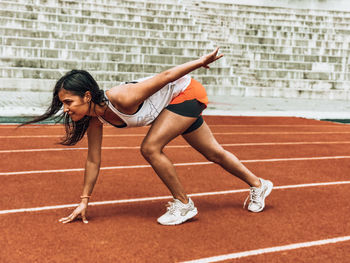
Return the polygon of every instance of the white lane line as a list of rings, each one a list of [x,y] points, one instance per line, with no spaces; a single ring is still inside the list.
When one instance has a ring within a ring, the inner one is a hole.
[[[322,156],[320,157],[312,157],[290,158],[279,158],[267,159],[245,160],[239,160],[243,163],[269,162],[292,161],[298,161],[321,160],[344,159],[350,159],[350,156]],[[72,172],[77,172],[84,171],[84,168],[74,168],[70,169],[66,169],[46,170],[19,171],[13,172],[0,172],[0,176],[14,175],[35,174],[51,173]],[[100,170],[108,170],[127,169],[150,168],[150,165],[129,165],[125,166],[121,166],[101,167]],[[187,166],[202,165],[206,165],[215,164],[212,162],[191,162],[187,163],[175,163],[174,166]]]
[[[217,256],[198,259],[196,260],[184,261],[181,263],[209,263],[245,257],[260,255],[268,253],[271,253],[297,249],[324,245],[337,243],[342,242],[350,241],[350,236],[343,236],[339,237],[314,241],[300,243],[296,243],[287,245],[271,247],[267,248],[252,250],[222,255]]]
[[[20,127],[17,128],[17,125],[13,125],[4,123],[0,123],[0,129],[9,129],[13,130],[32,129],[60,129],[63,131],[65,130],[64,125],[45,124],[44,124],[41,126],[34,126],[28,125]],[[104,126],[104,128],[112,129],[114,128],[115,130],[115,127],[111,126]],[[329,125],[320,125],[323,127],[333,127],[335,126]],[[148,126],[144,126],[142,127],[137,127],[140,128],[145,128],[143,129],[149,128]],[[314,126],[320,126],[318,125],[311,125]],[[286,127],[291,127],[287,125],[286,125]],[[305,127],[307,126],[309,125],[305,125]]]
[[[280,124],[282,125],[274,124],[249,124],[245,125],[241,124],[210,124],[206,123],[211,127],[333,127],[337,128],[340,127],[349,127],[345,125],[347,124],[335,123],[332,125],[318,125],[298,124],[284,124],[286,125]],[[20,129],[28,129],[35,128],[33,129],[42,128],[57,128],[64,129],[63,125],[48,124],[45,124],[41,125],[29,125],[20,127]],[[12,124],[0,123],[0,128],[7,129],[5,128],[12,129],[17,128],[17,124]],[[104,126],[104,128],[112,129],[116,128],[112,126],[107,125],[109,126]],[[143,128],[145,129],[150,127],[137,127],[139,128]]]
[[[333,127],[337,128],[342,127],[348,127],[350,128],[347,124],[337,123],[332,124],[334,125],[316,125],[298,124],[284,124],[286,125],[280,124],[282,125],[274,124],[250,124],[245,125],[241,124],[208,124],[208,126],[226,127],[290,127]]]
[[[15,172],[4,172],[0,173],[0,177],[2,175],[18,175],[29,174],[46,173],[50,173],[71,172],[77,172],[84,171],[84,168],[72,168],[74,169],[69,169],[49,170],[39,170]],[[126,166],[119,166],[105,167],[101,167],[100,170],[108,170],[127,169],[132,169],[147,168],[151,168],[151,166],[149,165],[130,165]],[[191,163],[178,163],[173,165],[178,166],[185,166],[190,165],[188,166],[195,165],[204,165],[211,164],[211,162],[193,162]]]
[[[220,144],[221,146],[226,147],[249,146],[267,146],[290,145],[311,145],[334,144],[350,144],[350,141],[318,141],[316,142],[276,142],[254,143],[242,143],[224,144]],[[88,150],[88,147],[78,147],[76,148],[50,148],[26,149],[4,150],[0,150],[0,153],[14,153],[37,152],[60,151]],[[136,149],[140,149],[140,146],[112,146],[110,147],[102,147],[102,150],[123,150]],[[191,148],[191,145],[168,145],[164,148]]]
[[[0,136],[0,139],[17,139],[32,138],[61,138],[64,136],[62,135],[50,135],[44,134],[46,135],[20,135]],[[147,134],[143,133],[141,134],[116,134],[109,135],[107,134],[102,136],[107,137],[131,137],[144,136]]]
[[[107,205],[128,203],[143,202],[170,199],[173,197],[171,196],[160,196],[156,197],[150,197],[142,198],[126,199],[106,201],[90,202],[89,205],[92,206]],[[25,208],[4,210],[0,210],[0,214],[9,214],[27,212],[34,212],[50,210],[68,208],[76,207],[79,204],[67,204],[65,205],[60,205],[48,206],[29,208]],[[350,184],[350,181],[337,181],[333,182],[316,183],[304,184],[289,185],[279,186],[274,186],[273,188],[274,190],[281,189],[291,189],[296,188],[315,187],[326,186],[343,185]],[[193,197],[197,197],[217,195],[234,194],[244,192],[248,192],[250,189],[238,189],[236,190],[230,190],[209,192],[197,193],[190,194],[187,196]]]
[[[214,135],[289,135],[314,134],[350,134],[350,131],[331,131],[327,132],[325,131],[323,132],[213,132]],[[33,138],[56,138],[64,136],[62,135],[49,135],[45,134],[47,135],[20,135],[0,136],[0,139],[14,139]],[[105,137],[137,137],[144,136],[147,134],[145,133],[142,133],[138,134],[110,134],[102,135]]]
[[[81,150],[86,150],[89,148],[85,147],[80,147],[78,148],[50,148],[26,149],[7,150],[0,150],[0,153],[18,153],[35,152],[41,152],[58,151],[64,151]]]
[[[299,131],[301,132],[296,131],[298,132],[217,132],[212,134],[221,135],[232,135],[241,134],[246,135],[244,134],[253,135],[274,135],[283,134],[281,135],[296,134],[349,134],[350,132],[344,131],[327,131],[321,132],[323,131],[307,132]]]

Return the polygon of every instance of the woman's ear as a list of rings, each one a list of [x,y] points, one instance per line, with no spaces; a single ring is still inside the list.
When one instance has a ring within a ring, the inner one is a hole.
[[[86,91],[84,97],[84,102],[89,103],[90,102],[92,98],[91,93],[90,91]]]

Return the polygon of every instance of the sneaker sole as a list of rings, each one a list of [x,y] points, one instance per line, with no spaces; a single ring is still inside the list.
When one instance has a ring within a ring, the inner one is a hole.
[[[265,207],[265,200],[267,196],[269,196],[272,191],[273,187],[273,183],[271,181],[267,181],[266,179],[267,189],[265,193],[265,195],[262,202],[263,202],[263,206],[258,210],[255,211],[249,210],[251,212],[261,212]]]
[[[167,226],[174,225],[178,225],[183,223],[192,218],[198,214],[198,212],[197,208],[194,208],[194,209],[190,211],[183,217],[177,221],[173,222],[169,222],[169,223],[164,222],[162,223],[158,221],[159,224],[164,225],[169,225]]]

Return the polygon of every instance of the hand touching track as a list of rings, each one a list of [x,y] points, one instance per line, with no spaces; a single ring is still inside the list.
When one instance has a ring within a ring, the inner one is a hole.
[[[75,210],[67,217],[65,217],[60,219],[59,222],[63,222],[61,223],[65,224],[73,221],[81,216],[82,222],[86,224],[88,223],[88,219],[87,221],[86,216],[88,204],[87,202],[83,200]]]

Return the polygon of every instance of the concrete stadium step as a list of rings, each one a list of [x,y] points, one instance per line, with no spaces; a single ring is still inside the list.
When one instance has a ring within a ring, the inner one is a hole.
[[[38,29],[36,28],[51,30],[61,30],[74,32],[78,32],[84,28],[91,28],[97,24],[89,25],[81,20],[81,22],[73,24],[64,22],[50,22],[25,19],[2,17],[0,17],[0,25],[7,27],[17,28]],[[193,25],[185,25],[167,24],[161,23],[143,22],[131,21],[117,20],[97,19],[96,23],[100,26],[113,27],[125,27],[141,29],[147,30],[151,29],[158,30],[181,31],[185,30],[186,31],[198,32],[198,28]]]
[[[217,15],[213,15],[213,17],[207,17],[211,24],[219,24],[222,26],[232,28],[253,24],[257,25],[268,26],[273,22],[273,26],[295,27],[302,28],[306,30],[321,28],[330,29],[334,28],[339,29],[344,29],[342,30],[348,29],[347,23],[334,23],[307,21],[298,21],[281,19],[279,20],[276,19],[274,20],[267,18],[257,18],[243,17],[239,16],[235,17],[232,16],[229,20],[220,20],[220,17]]]
[[[207,16],[210,15],[218,17],[222,16],[224,20],[230,20],[231,16],[235,16],[239,15],[242,17],[248,18],[250,17],[277,20],[283,19],[287,20],[302,21],[310,22],[309,21],[334,23],[342,23],[346,24],[349,22],[350,16],[348,12],[336,12],[321,10],[312,10],[296,9],[282,8],[268,7],[254,6],[231,4],[224,4],[217,2],[213,3],[209,3],[206,1],[196,1],[196,7],[194,8],[192,3],[192,7],[190,10],[197,13],[197,15]]]
[[[211,39],[217,39],[217,41],[231,42],[236,43],[255,43],[260,44],[283,45],[308,46],[312,45],[324,47],[331,46],[339,46],[348,45],[343,42],[348,43],[350,39],[350,34],[323,34],[315,33],[283,32],[279,31],[253,30],[240,29],[232,29],[228,32],[226,32],[225,36],[221,36],[220,33],[216,36],[211,32]],[[343,48],[348,48],[347,46]]]
[[[34,47],[12,46],[8,46],[0,45],[0,53],[7,57],[28,58],[32,57],[37,58],[48,59],[52,58],[74,60],[94,61],[103,62],[122,62],[145,63],[157,63],[161,64],[163,63],[171,65],[176,65],[184,63],[197,58],[193,56],[181,56],[164,54],[160,55],[154,54],[146,54],[128,53],[122,52],[118,53],[112,52],[93,52],[86,50],[81,51],[72,49],[61,49]]]
[[[346,49],[326,48],[321,48],[323,49],[317,48],[300,47],[290,46],[281,46],[253,44],[228,43],[226,44],[233,50],[241,49],[249,52],[266,53],[279,53],[277,54],[283,53],[292,55],[295,54],[304,54],[308,56],[320,55],[321,56],[334,56],[339,57],[343,56],[347,57],[350,53],[350,50]]]
[[[350,17],[346,12],[344,16],[335,17],[332,15],[319,15],[313,14],[309,15],[287,12],[285,11],[276,13],[270,10],[268,11],[258,11],[251,7],[243,10],[241,9],[235,9],[233,10],[216,8],[216,9],[202,7],[203,10],[207,17],[210,16],[216,17],[216,19],[220,19],[224,21],[229,21],[233,18],[237,18],[242,17],[246,19],[270,19],[273,21],[279,21],[281,20],[301,22],[308,24],[308,23],[331,24],[346,24],[350,22]]]
[[[23,37],[44,38],[51,38],[58,35],[61,37],[64,35],[67,39],[71,35],[83,36],[88,35],[97,35],[106,36],[111,35],[115,38],[130,37],[128,38],[138,37],[142,37],[163,39],[186,40],[201,40],[205,39],[206,34],[199,32],[181,32],[169,31],[153,30],[133,29],[122,27],[110,27],[96,26],[86,27],[84,26],[79,28],[80,30],[75,32],[67,31],[59,30],[61,31],[53,30],[37,29],[34,31],[30,29],[24,28],[12,28],[0,26],[0,34],[3,36],[19,36]]]
[[[0,80],[0,91],[4,91],[8,92],[13,91],[18,91],[18,92],[22,91],[26,92],[33,91],[33,92],[38,91],[42,92],[47,91],[52,91],[56,82],[56,79],[43,79],[21,78],[11,78],[1,77]]]
[[[28,4],[28,1],[23,1],[23,3],[16,1],[2,0],[0,3],[0,8],[5,9],[34,12],[42,12],[56,14],[67,14],[71,13],[73,15],[89,16],[96,17],[112,15],[121,15],[126,14],[137,15],[150,16],[171,17],[184,18],[188,17],[188,13],[184,10],[178,11],[155,9],[142,9],[130,6],[126,7],[119,5],[105,6],[98,3],[81,3],[81,8],[67,8],[60,5],[56,5],[52,6],[45,4]]]
[[[73,68],[66,69],[62,68],[57,69],[49,68],[32,68],[20,67],[22,68],[14,67],[0,67],[0,71],[2,78],[9,78],[20,79],[24,78],[33,79],[56,79],[60,78],[63,74]],[[95,68],[84,68],[95,75],[98,81],[105,81],[120,82],[134,80],[153,75],[159,72],[141,72],[137,71],[133,72],[102,71],[101,71]],[[204,75],[197,75],[197,78],[203,81],[203,84],[207,84],[218,85],[222,84],[231,83],[231,75],[220,75],[212,73],[209,71]],[[199,70],[196,74],[198,74]]]
[[[231,96],[250,97],[267,97],[274,98],[272,97],[281,98],[292,98],[315,99],[338,100],[350,100],[350,90],[330,90],[325,92],[324,90],[295,89],[291,89],[271,87],[235,87],[231,92]],[[218,93],[214,95],[219,95]]]
[[[272,31],[273,30],[256,30],[252,29],[238,28],[230,29],[230,34],[236,34],[242,36],[247,36],[264,37],[275,38],[298,39],[303,39],[323,41],[340,41],[349,40],[350,34],[350,29],[349,31],[349,35],[341,33],[339,35],[332,30],[320,32],[322,29],[314,29],[312,33],[298,32],[292,31],[292,28],[288,31],[283,31],[276,27],[276,29]],[[234,38],[229,38],[232,39]]]
[[[271,69],[255,69],[256,74],[258,78],[276,78],[299,79],[322,80],[350,80],[350,73],[336,72],[324,72],[296,70]]]
[[[0,61],[1,67],[6,68],[25,68],[42,69],[46,68],[51,69],[99,69],[100,71],[104,71],[108,74],[114,74],[117,72],[126,72],[133,73],[137,72],[141,73],[151,73],[155,74],[166,70],[174,66],[172,63],[172,65],[161,63],[163,64],[150,63],[152,64],[143,63],[137,64],[134,62],[122,63],[124,62],[90,61],[83,60],[79,61],[75,60],[59,59],[43,59],[32,57],[27,58],[5,57],[0,57]],[[202,68],[195,70],[199,74],[206,74],[210,73],[212,75],[231,75],[231,67],[211,67],[209,72],[207,69]]]
[[[176,17],[168,16],[146,15],[139,14],[121,13],[95,13],[93,17],[91,16],[78,16],[75,14],[57,14],[47,13],[40,11],[40,12],[12,10],[10,9],[0,9],[0,17],[7,17],[15,19],[38,20],[42,22],[54,22],[77,23],[84,23],[97,24],[107,20],[107,21],[116,21],[121,20],[128,21],[141,22],[164,23],[168,23],[180,25],[193,25],[193,21],[188,16]],[[109,23],[111,22],[104,22]]]
[[[262,83],[265,85],[261,87],[272,87],[283,88],[313,90],[350,90],[350,81],[336,81],[338,80],[332,81],[315,80],[301,79],[293,79],[275,78],[277,79],[269,78],[265,78],[267,79],[259,78],[260,84]],[[241,84],[243,86],[252,86],[257,83],[248,83],[242,79]]]
[[[34,80],[37,79],[48,81],[49,80],[56,80],[63,76],[69,70],[63,69],[46,69],[24,68],[20,68],[0,67],[1,79],[12,79],[17,83],[15,80],[30,79]],[[103,83],[103,87],[112,87],[122,82],[136,80],[145,77],[154,75],[156,73],[132,72],[112,72],[100,71],[95,69],[87,69],[94,77],[98,83]],[[229,75],[210,75],[209,71],[207,75],[199,75],[195,71],[194,74],[190,74],[205,85],[220,85],[233,86],[237,84],[237,77]],[[46,91],[45,85],[36,85],[36,81],[32,81],[33,85],[28,83],[24,89],[41,91],[42,87]],[[15,84],[11,85],[7,83],[0,83],[0,90],[6,90],[15,89],[16,85]],[[17,86],[16,89],[20,90],[23,86]]]
[[[349,44],[343,40],[339,40],[327,41],[323,40],[305,39],[292,38],[278,37],[279,38],[273,37],[267,37],[251,36],[237,35],[230,37],[230,41],[237,43],[256,44],[267,44],[277,46],[291,46],[310,47],[338,48],[349,49]],[[346,37],[346,41],[350,39],[349,37]]]
[[[350,35],[350,29],[348,28],[340,28],[342,29],[330,27],[319,28],[315,28],[303,26],[296,27],[292,25],[284,25],[264,24],[250,23],[248,24],[236,24],[236,26],[231,28],[229,32],[234,32],[236,28],[237,29],[255,30],[260,31],[260,30],[264,31],[281,32],[296,32],[310,34],[317,34],[315,33],[321,34],[325,33],[326,34],[332,34],[334,35],[339,34],[346,35]]]
[[[50,79],[26,78],[0,78],[0,92],[22,92],[20,91],[27,92],[49,92],[51,95],[57,79],[58,78]],[[123,82],[121,81],[102,81],[98,80],[98,84],[100,88],[106,90],[111,88]],[[121,73],[123,79],[128,80],[132,80],[140,78],[139,76],[134,76],[131,74]],[[59,72],[59,77],[63,76],[67,71]],[[140,75],[141,77],[145,77],[147,75]],[[95,72],[89,72],[93,74]]]
[[[50,104],[52,97],[52,92],[44,92],[22,91],[4,91],[0,90],[0,96],[6,98],[6,100],[0,100],[0,107],[1,117],[31,116],[37,116],[43,114]],[[0,77],[0,82],[2,80]]]
[[[8,43],[9,38],[12,43],[22,43],[21,46],[25,46],[25,44],[35,43],[42,39],[44,42],[47,38],[51,41],[56,39],[60,42],[65,41],[72,41],[76,43],[82,42],[86,43],[90,43],[94,45],[103,45],[107,43],[116,43],[120,44],[161,47],[167,47],[171,48],[173,47],[184,48],[189,47],[201,49],[206,48],[211,48],[212,44],[206,40],[189,40],[183,39],[180,41],[177,39],[171,39],[169,38],[165,39],[154,37],[141,37],[115,36],[80,33],[69,33],[50,31],[43,31],[37,30],[36,32],[32,32],[29,30],[4,30],[0,27],[0,33],[4,37],[3,44]]]
[[[311,20],[309,21],[303,19],[299,21],[294,18],[288,19],[285,17],[278,19],[274,19],[272,14],[266,12],[263,17],[260,18],[255,16],[251,17],[243,12],[240,12],[235,15],[235,11],[217,9],[219,10],[207,9],[203,9],[201,10],[196,10],[194,16],[202,22],[210,24],[220,24],[221,26],[230,27],[244,26],[247,24],[268,25],[272,24],[278,26],[289,26],[300,27],[306,29],[310,28],[313,29],[322,28],[327,28],[331,30],[333,28],[343,29],[347,29],[347,22],[342,23],[332,20],[331,22],[327,21],[323,21],[323,22]],[[220,14],[220,12],[226,12],[226,15]]]
[[[130,53],[136,54],[135,53],[160,55],[165,54],[170,55],[187,56],[196,57],[201,56],[206,53],[212,51],[212,47],[203,48],[189,47],[169,47],[163,46],[141,45],[122,44],[118,44],[107,42],[96,43],[96,42],[73,41],[65,40],[45,39],[41,39],[25,38],[19,39],[15,37],[3,37],[1,45],[6,46],[14,46],[21,47],[25,45],[27,47],[40,47],[52,49],[52,54],[58,53],[57,49],[61,49],[63,53],[64,52],[68,52],[70,50],[88,50],[92,52]],[[52,56],[57,57],[57,54]]]
[[[280,16],[278,15],[294,16],[300,16],[307,17],[312,16],[310,17],[317,16],[320,21],[328,17],[343,17],[350,18],[349,12],[343,11],[338,11],[315,9],[305,9],[299,8],[301,9],[292,8],[276,7],[256,5],[248,5],[229,3],[222,3],[218,1],[208,1],[202,0],[204,1],[193,1],[200,5],[200,6],[208,8],[217,10],[230,12],[231,11],[236,11],[257,13],[270,13],[272,17],[273,15]]]
[[[290,23],[295,23],[298,25],[304,26],[306,25],[312,27],[319,26],[323,27],[324,26],[333,25],[336,27],[344,28],[350,22],[350,18],[344,18],[341,20],[335,20],[331,17],[321,20],[316,17],[312,18],[299,17],[291,16],[290,18],[288,13],[277,17],[270,13],[264,13],[260,15],[256,14],[253,15],[248,12],[232,11],[220,12],[220,10],[210,10],[204,10],[201,12],[206,13],[198,16],[203,20],[201,21],[210,20],[215,21],[224,25],[231,25],[235,22],[239,21],[245,23],[264,21],[268,20],[274,24],[285,24],[290,25]]]
[[[42,5],[46,5],[51,7],[79,9],[98,10],[108,11],[119,6],[124,7],[129,7],[141,9],[154,9],[178,11],[182,11],[184,10],[183,6],[175,2],[167,1],[139,1],[135,0],[103,1],[104,2],[98,1],[84,1],[64,0],[58,1],[36,0],[6,0],[9,2],[16,2],[21,4]]]
[[[240,57],[231,56],[229,52],[227,52],[228,57],[227,59],[228,63],[232,66],[249,67],[250,69],[261,68],[268,68],[275,69],[273,68],[288,69],[296,69],[309,71],[313,70],[334,71],[344,72],[349,70],[348,59],[343,57],[329,56],[312,56],[280,54],[263,53],[259,53],[248,55],[244,58]]]
[[[252,60],[261,60],[282,61],[291,61],[298,62],[296,61],[305,62],[310,62],[329,63],[347,63],[347,61],[346,57],[340,56],[328,55],[317,55],[295,54],[273,53],[261,52],[255,52],[255,53],[249,56]]]
[[[298,70],[309,71],[321,70],[331,72],[347,72],[349,69],[349,65],[347,65],[339,63],[338,64],[332,63],[305,62],[297,61],[285,61],[257,60],[253,60],[250,64],[250,68],[253,69],[262,69],[266,68],[273,69]]]
[[[291,64],[292,67],[297,66],[296,63],[307,64],[311,64],[315,67],[319,66],[320,67],[325,67],[326,70],[330,68],[324,64],[336,65],[334,66],[339,67],[345,67],[348,63],[348,59],[343,57],[337,56],[300,55],[296,55],[276,53],[261,53],[256,52],[256,53],[245,56],[245,58],[235,58],[234,56],[230,56],[227,60],[230,64],[233,63],[243,66],[251,67],[253,64],[252,68],[259,67],[255,65],[261,61],[265,63],[272,63],[276,62],[277,64],[281,63],[285,63],[285,65]],[[226,54],[230,55],[229,50]]]
[[[29,91],[51,91],[53,88],[57,80],[67,72],[67,71],[62,70],[58,72],[53,70],[46,70],[50,73],[46,76],[51,77],[46,79],[42,78],[8,78],[4,77],[0,78],[0,90],[5,91],[22,91],[20,90]],[[100,87],[100,88],[107,89],[111,88],[125,81],[131,81],[150,76],[155,74],[137,73],[114,73],[115,79],[107,80],[102,80],[101,75],[105,73],[97,71],[89,71],[97,81]],[[236,76],[216,76],[218,75],[206,76],[200,75],[193,73],[195,74],[189,74],[194,78],[204,84],[206,89],[213,89],[217,87],[228,86],[226,87],[239,86],[240,84],[240,79]],[[49,74],[53,72],[56,74]],[[216,82],[214,84],[209,82]],[[34,71],[33,69],[30,70]]]
[[[242,76],[240,80],[240,86],[245,87],[256,87],[267,88],[274,87],[278,89],[280,88],[291,89],[314,90],[327,92],[331,90],[348,90],[349,81],[335,80],[330,80],[308,79],[298,79],[292,78],[288,79],[287,77],[278,79],[272,79],[272,77],[264,78],[258,75],[254,77],[248,77],[245,75]]]
[[[0,71],[2,78],[25,79],[43,79],[48,80],[52,79],[56,80],[63,76],[67,72],[71,69],[48,69],[44,68],[40,69],[36,68],[32,68],[0,67]],[[144,73],[135,73],[133,74],[129,73],[113,72],[108,74],[104,71],[100,71],[88,69],[85,69],[91,72],[95,76],[97,81],[101,81],[117,83],[124,81],[133,80],[148,76]]]
[[[112,1],[104,1],[102,4],[108,8],[118,5],[126,7],[131,7],[143,9],[152,9],[169,10],[180,11],[184,10],[184,7],[176,2],[172,1],[149,1],[151,0],[146,1],[130,0],[116,1],[110,0]],[[96,1],[85,1],[83,2],[79,1],[65,0],[61,0],[60,2],[63,6],[70,7],[79,7],[84,8],[84,5],[89,4],[97,5]],[[40,4],[41,3],[45,2],[45,0],[39,0]]]
[[[270,52],[281,52],[286,53],[286,50],[290,50],[289,54],[293,54],[293,50],[299,49],[303,54],[307,53],[311,54],[305,56],[320,56],[325,57],[329,56],[334,57],[338,56],[339,58],[348,52],[348,48],[344,48],[350,45],[345,42],[341,43],[342,48],[337,47],[337,41],[332,48],[323,47],[309,47],[287,46],[267,45],[250,43],[232,44],[232,48],[239,50],[241,48],[253,50],[257,53],[264,53],[261,51],[266,51],[266,54],[273,54]],[[5,32],[1,43],[4,45],[14,46],[12,45],[21,46],[35,47],[39,46],[52,47],[68,49],[78,49],[80,44],[84,43],[85,49],[89,43],[80,41],[72,41],[57,40],[57,41],[50,39],[51,40],[24,37],[20,38],[16,37],[7,37],[6,35],[12,32],[17,32],[17,30],[9,30],[9,32]],[[130,42],[135,42],[140,41],[136,44],[130,43],[127,44],[132,45],[162,47],[167,46],[171,47],[171,45],[178,47],[178,40],[163,40],[144,38],[134,38],[130,40],[127,38],[119,38],[113,39],[113,43],[117,41],[121,43],[129,41]],[[211,47],[211,43],[207,41],[191,41],[183,40],[181,43],[185,46],[197,47],[199,49],[204,49],[209,50]],[[103,42],[99,43],[92,41],[90,48],[93,49],[97,49],[102,45],[111,45],[109,42]],[[43,35],[51,33],[55,35],[55,32],[48,32],[44,31]],[[25,34],[26,31],[21,30],[21,34]],[[5,31],[1,28],[0,28],[0,33]],[[150,43],[141,43],[144,41],[148,42]],[[331,63],[331,58],[327,60]],[[191,43],[189,45],[185,42]],[[165,45],[166,42],[169,45]],[[118,46],[117,44],[112,46]],[[57,37],[53,39],[59,38]]]

